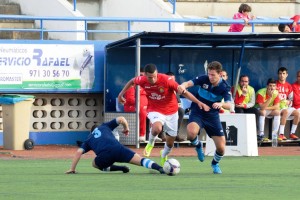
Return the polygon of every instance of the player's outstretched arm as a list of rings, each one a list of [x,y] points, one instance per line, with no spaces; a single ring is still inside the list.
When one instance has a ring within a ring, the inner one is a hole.
[[[81,148],[79,148],[75,154],[75,155],[72,162],[71,167],[68,171],[64,172],[67,174],[75,174],[76,172],[76,170],[75,170],[78,163],[80,159],[83,152],[83,149]]]
[[[122,104],[124,104],[126,101],[127,100],[123,97],[125,93],[128,89],[134,85],[134,78],[132,79],[126,83],[126,84],[120,93],[119,92],[118,98],[118,102]]]
[[[120,116],[116,118],[118,124],[121,124],[123,126],[123,130],[122,133],[126,135],[130,134],[129,133],[129,128],[127,120],[124,118],[126,117]]]
[[[197,104],[199,108],[204,110],[205,111],[209,111],[210,109],[210,107],[205,104],[197,99],[195,96],[186,90],[182,95],[186,98]]]

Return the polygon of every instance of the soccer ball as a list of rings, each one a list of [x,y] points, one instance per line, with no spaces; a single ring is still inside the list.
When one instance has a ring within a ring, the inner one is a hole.
[[[180,171],[180,165],[179,161],[173,158],[171,158],[167,160],[164,164],[163,169],[166,174],[170,176],[173,176],[179,173]]]

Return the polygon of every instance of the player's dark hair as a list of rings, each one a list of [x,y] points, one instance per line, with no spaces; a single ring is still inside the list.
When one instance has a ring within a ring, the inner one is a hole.
[[[250,78],[246,75],[241,75],[239,79],[239,82],[241,82],[242,78],[247,77],[248,79]]]
[[[166,75],[171,76],[175,76],[173,72],[170,71],[166,73]]]
[[[286,28],[287,24],[280,24],[278,25],[278,29],[280,32],[284,32],[285,30],[285,26]]]
[[[280,67],[278,70],[278,74],[280,72],[284,72],[284,71],[288,72],[288,69],[284,67]]]
[[[218,74],[219,73],[223,70],[222,68],[222,64],[220,62],[216,61],[211,61],[213,62],[209,63],[207,69],[210,70],[216,70]]]
[[[267,85],[272,84],[276,84],[276,80],[272,78],[269,78],[267,82]]]
[[[150,73],[153,74],[156,70],[157,72],[157,68],[155,64],[147,64],[147,66],[146,64],[144,68],[145,72],[146,73]]]
[[[97,129],[97,125],[95,125],[97,124],[93,125],[91,129],[91,134],[93,132],[96,127]]]
[[[246,12],[251,12],[252,9],[251,8],[248,4],[241,4],[238,11],[239,13]]]

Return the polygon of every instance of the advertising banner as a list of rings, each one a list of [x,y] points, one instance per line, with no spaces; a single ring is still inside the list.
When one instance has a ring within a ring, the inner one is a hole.
[[[94,45],[90,44],[5,44],[0,46],[0,90],[56,90],[70,90],[93,89],[93,86],[95,78]]]

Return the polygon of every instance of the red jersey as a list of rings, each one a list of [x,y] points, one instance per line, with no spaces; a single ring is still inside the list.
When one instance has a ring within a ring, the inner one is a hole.
[[[292,92],[293,92],[291,84],[290,84],[287,82],[286,82],[283,84],[278,81],[276,81],[277,91],[278,89],[279,95],[280,100],[288,100],[292,98]]]
[[[266,96],[262,96],[262,95],[258,93],[257,95],[256,102],[258,104],[263,103],[270,98],[270,96],[266,94]],[[272,106],[278,103],[280,103],[279,95],[277,95],[273,102],[269,103],[272,104],[269,106]]]
[[[146,76],[141,76],[134,78],[134,83],[141,86],[145,91],[147,95],[148,101],[148,107],[147,111],[150,112],[157,112],[161,113],[165,115],[175,114],[178,110],[178,104],[174,90],[177,94],[177,91],[178,83],[172,79],[172,78],[167,75],[158,73],[157,76],[157,80],[155,84],[150,84],[148,81]]]
[[[296,82],[292,84],[293,94],[293,107],[297,109],[299,109],[300,107],[300,84]]]
[[[126,100],[125,104],[124,105],[124,111],[127,112],[134,112],[135,110],[135,105],[136,101],[135,94],[135,86],[133,86],[127,90],[124,95],[124,97]],[[146,93],[143,88],[140,87],[140,108],[142,108],[148,104],[148,100],[146,94]]]
[[[290,19],[297,23],[294,28],[296,29],[293,31],[293,26],[292,25],[294,24],[290,24],[289,26],[291,30],[291,31],[296,32],[300,32],[300,24],[299,26],[298,22],[300,18],[300,15],[296,15],[294,16]]]

